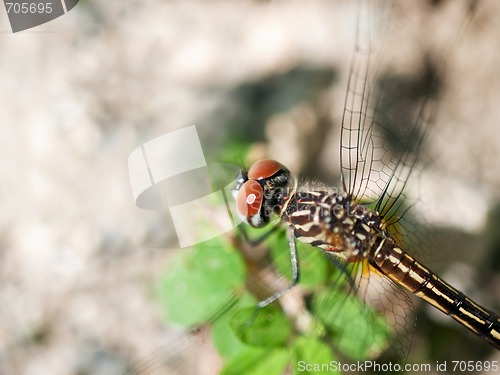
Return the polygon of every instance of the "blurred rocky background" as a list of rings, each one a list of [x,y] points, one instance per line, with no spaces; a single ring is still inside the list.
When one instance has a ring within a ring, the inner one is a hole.
[[[339,175],[339,132],[356,27],[356,3],[348,0],[284,1],[81,1],[72,12],[38,28],[11,35],[5,12],[0,17],[0,104],[0,374],[51,375],[120,374],[171,339],[173,328],[166,325],[153,288],[168,267],[170,257],[178,248],[171,221],[165,213],[140,210],[132,201],[126,160],[131,151],[148,140],[183,126],[198,124],[209,157],[224,158],[225,144],[246,144],[254,158],[269,156],[280,160],[293,171],[335,182]],[[429,144],[430,173],[440,186],[420,195],[434,206],[434,196],[445,196],[426,221],[450,221],[450,241],[459,235],[467,240],[466,253],[455,250],[435,267],[460,288],[499,313],[500,301],[500,239],[498,233],[500,186],[500,93],[499,4],[492,0],[481,1],[473,20],[464,23],[465,2],[435,1],[384,3],[392,12],[387,38],[382,42],[384,57],[381,70],[416,71],[423,55],[448,48],[440,115]],[[418,361],[468,358],[464,350],[479,341],[452,322],[419,305],[420,312],[413,352]],[[481,341],[475,358],[500,360]],[[427,339],[437,327],[443,327],[445,341]]]

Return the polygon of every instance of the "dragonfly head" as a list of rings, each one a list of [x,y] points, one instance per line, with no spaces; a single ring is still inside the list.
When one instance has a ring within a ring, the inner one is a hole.
[[[283,206],[289,197],[291,177],[288,169],[277,161],[267,159],[259,161],[253,164],[247,172],[242,172],[242,180],[238,188],[236,196],[236,201],[238,213],[245,222],[254,227],[262,227],[268,223],[271,216],[276,213],[280,213]]]

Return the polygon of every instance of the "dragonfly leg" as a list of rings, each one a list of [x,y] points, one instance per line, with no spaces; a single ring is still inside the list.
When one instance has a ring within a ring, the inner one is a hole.
[[[260,301],[258,305],[258,310],[270,304],[279,298],[298,283],[299,279],[299,267],[294,235],[293,228],[289,228],[287,231],[287,236],[289,243],[290,257],[292,269],[292,282],[285,288],[275,293],[271,296],[262,301]]]
[[[240,225],[238,228],[244,240],[250,244],[252,246],[256,246],[263,242],[266,239],[280,227],[276,225],[258,237],[254,239],[250,238],[244,226]]]
[[[349,284],[351,289],[355,289],[355,281],[352,276],[351,272],[348,268],[346,263],[338,259],[334,256],[330,254],[326,253],[326,255],[329,261],[334,264],[334,265],[340,272],[340,273],[336,278],[334,284],[336,284],[340,281],[343,276],[345,279]]]

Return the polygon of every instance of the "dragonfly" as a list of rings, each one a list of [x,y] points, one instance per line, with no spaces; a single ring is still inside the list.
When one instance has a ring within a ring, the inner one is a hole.
[[[234,191],[237,211],[244,221],[254,228],[273,227],[255,242],[263,241],[279,227],[285,227],[292,273],[291,283],[257,303],[257,311],[263,310],[282,298],[300,282],[300,260],[297,254],[296,241],[322,249],[340,270],[340,274],[346,278],[353,293],[364,297],[363,287],[376,279],[399,300],[403,300],[405,305],[411,305],[404,291],[417,296],[452,318],[497,349],[500,349],[500,319],[495,313],[475,302],[436,274],[416,256],[423,245],[412,240],[414,228],[408,226],[406,219],[408,212],[406,190],[419,166],[426,137],[436,115],[437,101],[429,93],[422,99],[417,108],[405,118],[406,122],[398,130],[385,126],[380,115],[384,100],[384,87],[379,88],[374,85],[375,67],[370,39],[372,30],[357,30],[356,50],[351,66],[340,135],[340,188],[333,188],[317,183],[305,183],[292,176],[289,170],[279,161],[268,159],[257,161],[247,170],[242,170]],[[399,342],[403,347],[400,359],[404,359],[410,346],[413,320],[407,316],[408,311],[393,313],[394,325],[406,328],[408,335]],[[371,24],[368,15],[361,14],[358,25]],[[361,13],[372,8],[362,1]],[[438,79],[431,77],[431,85],[439,85]]]
[[[372,269],[403,289],[419,297],[449,316],[500,351],[500,318],[490,310],[480,305],[445,281],[411,254],[411,248],[404,244],[398,230],[400,208],[404,190],[418,159],[426,128],[433,119],[433,104],[429,98],[425,98],[414,120],[407,125],[403,132],[405,137],[416,142],[399,140],[402,152],[395,161],[394,155],[386,155],[383,143],[382,134],[377,134],[377,126],[383,128],[375,116],[369,117],[370,73],[366,70],[370,65],[369,43],[364,45],[363,35],[358,35],[357,49],[349,82],[341,132],[341,188],[333,192],[323,188],[300,187],[285,166],[274,160],[261,160],[252,165],[248,171],[242,172],[242,178],[236,197],[238,211],[246,223],[256,228],[265,227],[273,216],[277,216],[287,230],[293,276],[291,284],[259,303],[261,309],[276,300],[299,282],[299,263],[295,246],[295,240],[320,248],[343,264],[353,264],[364,271],[356,271],[356,275],[362,275]],[[369,207],[362,201],[370,201]]]
[[[286,288],[281,290],[259,303],[259,308],[263,308],[278,299],[299,282],[299,267],[295,246],[295,239],[320,248],[344,262],[370,266],[399,286],[421,298],[451,317],[500,351],[500,318],[494,313],[478,304],[438,276],[399,245],[399,240],[390,234],[391,216],[382,214],[391,211],[394,201],[385,202],[383,193],[376,202],[374,210],[368,208],[351,195],[356,189],[356,185],[348,186],[344,177],[341,192],[331,192],[323,190],[303,190],[298,188],[288,169],[275,160],[261,160],[253,165],[244,175],[244,181],[238,191],[237,200],[239,212],[245,218],[246,222],[254,227],[261,227],[267,224],[272,215],[278,215],[283,223],[288,227],[288,235],[293,276],[293,282]],[[359,155],[354,163],[360,163]]]

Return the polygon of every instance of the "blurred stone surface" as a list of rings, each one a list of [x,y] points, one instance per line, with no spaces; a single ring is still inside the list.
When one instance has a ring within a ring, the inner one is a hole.
[[[325,100],[332,101],[331,120],[339,127],[350,59],[352,55],[356,8],[351,1],[278,2],[246,1],[148,1],[82,2],[67,15],[35,29],[14,35],[3,33],[0,45],[0,374],[119,374],[170,338],[153,295],[154,283],[168,267],[168,260],[176,248],[172,223],[160,213],[142,211],[134,205],[128,181],[127,154],[144,142],[168,131],[194,123],[209,127],[224,140],[227,124],[203,124],[232,99],[225,94],[238,85],[288,71],[297,66],[336,68],[340,75]],[[480,234],[488,205],[500,197],[500,136],[499,132],[500,52],[497,46],[499,3],[483,1],[478,17],[453,46],[447,74],[448,85],[434,144],[437,172],[453,176],[442,184],[457,184],[460,189],[450,205],[474,195],[479,213],[474,225],[463,224],[465,229]],[[290,111],[297,122],[284,144],[277,138],[268,140],[267,152],[277,159],[286,147],[302,150],[298,155],[289,155],[292,171],[302,159],[300,153],[308,153],[307,144],[299,144],[304,132],[314,130],[314,115],[306,105]],[[414,13],[400,4],[391,26],[428,41],[441,38],[438,32],[427,36],[422,24],[428,12]],[[338,174],[338,129],[332,128],[316,160],[325,171]],[[458,9],[446,3],[429,22],[448,36],[453,28]],[[415,44],[396,44],[389,39],[386,49],[409,49],[390,61],[404,71],[411,63]],[[283,116],[270,121],[265,133],[276,138],[290,119]],[[2,16],[0,27],[8,31],[6,16]]]

